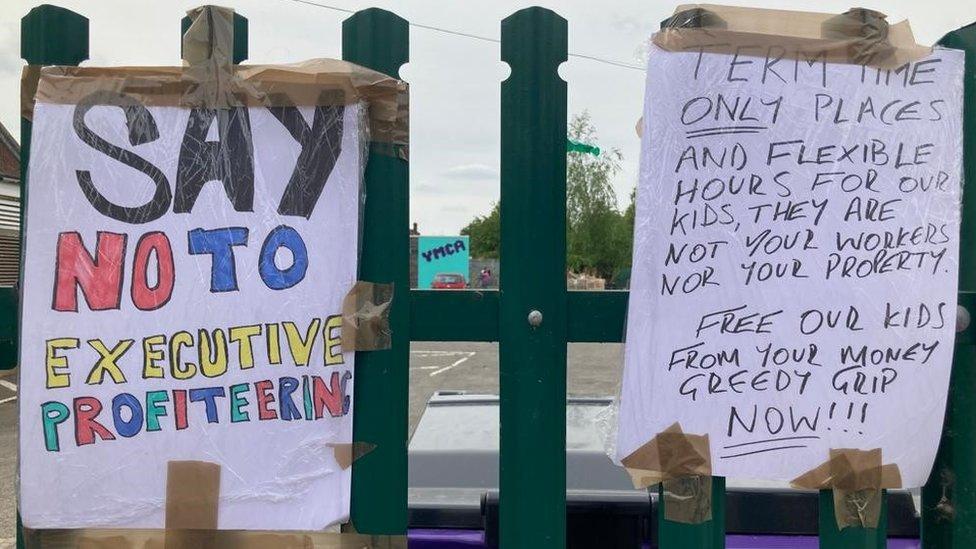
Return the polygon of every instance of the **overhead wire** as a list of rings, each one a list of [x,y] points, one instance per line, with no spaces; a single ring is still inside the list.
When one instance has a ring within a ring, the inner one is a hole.
[[[498,39],[440,27],[411,22],[407,21],[409,25],[415,27],[436,32],[488,42],[495,43],[501,43]],[[567,56],[577,58],[584,59],[595,62],[632,70],[645,71],[643,67],[625,62],[579,53],[569,52]],[[355,10],[308,0],[289,0],[293,2],[335,11],[352,14],[355,13]]]

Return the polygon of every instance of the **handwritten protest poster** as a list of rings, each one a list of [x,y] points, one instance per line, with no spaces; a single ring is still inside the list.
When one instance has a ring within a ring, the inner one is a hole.
[[[617,444],[617,458],[625,457],[677,421],[684,432],[708,436],[714,475],[788,481],[828,460],[829,448],[882,449],[883,462],[898,465],[905,486],[920,486],[927,478],[937,449],[944,413],[955,329],[961,186],[961,108],[963,53],[937,49],[928,56],[891,71],[849,64],[779,58],[749,49],[749,54],[672,52],[654,48],[648,63],[634,255]]]
[[[38,103],[34,111],[27,215],[21,350],[20,457],[21,514],[27,528],[164,527],[167,461],[196,459],[220,464],[219,529],[319,529],[348,516],[351,472],[336,462],[332,445],[352,441],[353,352],[341,352],[341,301],[356,280],[362,161],[360,106],[205,109],[153,106],[101,95],[75,105]]]

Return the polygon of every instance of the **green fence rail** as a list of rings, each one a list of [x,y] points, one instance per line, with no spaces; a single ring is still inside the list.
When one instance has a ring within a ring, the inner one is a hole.
[[[501,58],[511,66],[511,76],[501,84],[501,259],[507,273],[500,290],[440,292],[409,289],[408,258],[409,171],[407,161],[371,148],[364,182],[366,195],[360,279],[395,284],[396,292],[391,314],[392,350],[360,354],[356,363],[355,401],[383,402],[384,406],[358,407],[354,419],[354,440],[374,443],[378,449],[353,463],[352,522],[361,533],[403,535],[407,528],[407,436],[409,341],[497,341],[500,345],[500,538],[503,548],[565,547],[565,417],[567,344],[573,342],[621,342],[623,337],[627,292],[567,292],[565,283],[566,107],[567,84],[558,77],[558,66],[567,59],[567,22],[550,10],[528,7],[503,20],[501,26]],[[946,426],[931,479],[923,491],[922,540],[924,548],[976,548],[976,328],[968,327],[957,338]],[[32,10],[22,19],[22,57],[31,65],[75,65],[88,58],[88,19],[68,10],[44,4]],[[369,9],[355,13],[343,23],[342,58],[394,76],[408,59],[408,22],[385,10]],[[725,538],[725,481],[718,477],[713,484],[713,520],[699,525],[676,524],[657,516],[660,547],[724,547]],[[970,25],[947,35],[940,43],[967,51],[965,103],[965,180],[976,181],[976,26]],[[820,494],[820,545],[828,548],[885,547],[885,519],[877,529],[836,529],[830,491]],[[976,242],[976,197],[964,193],[959,304],[976,312],[976,255],[966,254]],[[10,288],[0,291],[0,367],[11,368],[16,364],[16,295]],[[31,121],[21,119],[23,201],[27,199]],[[235,17],[235,63],[247,59],[247,19]]]

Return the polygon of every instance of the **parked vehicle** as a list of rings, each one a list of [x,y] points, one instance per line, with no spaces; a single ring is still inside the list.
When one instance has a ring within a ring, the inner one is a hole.
[[[432,289],[465,289],[467,286],[465,276],[459,273],[437,273],[432,281],[431,286]]]

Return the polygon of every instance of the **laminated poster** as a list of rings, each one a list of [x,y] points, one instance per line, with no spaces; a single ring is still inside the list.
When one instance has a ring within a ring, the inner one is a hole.
[[[336,462],[332,446],[352,441],[353,352],[341,352],[341,302],[357,278],[360,184],[363,163],[360,106],[199,109],[144,105],[113,96],[90,96],[77,105],[38,103],[34,111],[27,211],[20,356],[20,508],[26,528],[163,528],[168,460],[200,460],[220,464],[219,529],[316,530],[348,517],[351,473]]]
[[[713,475],[787,482],[828,460],[830,448],[882,449],[883,462],[897,464],[906,488],[925,483],[938,447],[945,408],[955,332],[962,164],[962,100],[963,52],[943,49],[893,70],[827,62],[821,57],[791,59],[754,49],[734,54],[667,51],[654,47],[648,60],[633,264],[616,456],[622,459],[677,421],[685,433],[708,435]]]

